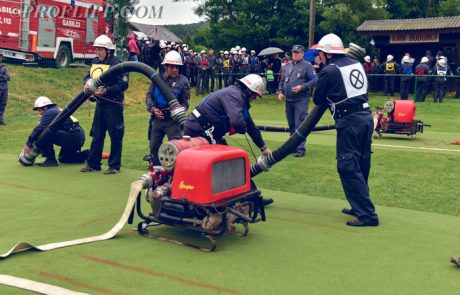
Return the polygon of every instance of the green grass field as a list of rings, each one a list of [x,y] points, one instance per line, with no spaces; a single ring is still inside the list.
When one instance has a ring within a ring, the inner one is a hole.
[[[460,100],[448,99],[442,104],[425,103],[417,105],[417,118],[433,126],[415,138],[386,135],[374,141],[370,188],[381,222],[381,227],[360,229],[346,227],[344,223],[349,218],[339,213],[342,208],[347,206],[336,170],[335,151],[335,131],[317,132],[308,137],[307,156],[301,159],[290,156],[267,173],[257,176],[254,180],[265,196],[274,198],[276,203],[267,210],[267,222],[251,225],[249,236],[242,238],[219,236],[217,252],[207,254],[185,247],[141,237],[128,226],[113,240],[40,253],[30,252],[21,253],[0,262],[0,274],[9,274],[92,294],[181,294],[250,294],[456,294],[458,270],[448,262],[450,256],[460,254],[460,235],[456,229],[460,219],[458,185],[460,177],[460,147],[449,143],[460,138]],[[136,73],[131,76],[130,87],[126,94],[126,130],[123,148],[122,174],[107,177],[101,173],[88,175],[80,173],[78,165],[62,165],[56,168],[22,167],[14,161],[38,118],[31,109],[34,99],[45,94],[62,106],[81,90],[85,69],[60,70],[9,66],[13,76],[10,86],[10,99],[5,119],[9,125],[0,127],[0,191],[2,196],[0,236],[0,253],[5,252],[19,241],[27,241],[37,245],[105,233],[118,220],[127,199],[130,183],[146,171],[142,157],[148,152],[147,131],[148,116],[143,107],[148,81]],[[284,106],[271,95],[254,102],[251,112],[257,124],[285,126]],[[87,102],[76,114],[88,135],[94,106]],[[183,239],[196,238],[192,233],[165,226],[157,229],[156,233]],[[263,133],[270,148],[275,149],[288,138],[287,134]],[[244,136],[228,137],[229,144],[249,150]],[[0,294],[29,294],[25,291],[0,286]],[[386,98],[373,94],[370,99],[371,106],[383,105]],[[332,123],[331,115],[325,114],[319,125]],[[192,96],[192,104],[201,98]]]

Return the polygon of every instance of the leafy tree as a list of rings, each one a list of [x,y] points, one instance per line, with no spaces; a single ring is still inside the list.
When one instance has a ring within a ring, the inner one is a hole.
[[[459,1],[457,0],[443,0],[440,5],[439,10],[441,16],[456,16],[460,15],[460,8]]]
[[[386,8],[390,15],[391,19],[399,19],[416,18],[433,17],[439,16],[439,10],[440,4],[442,0],[387,0],[387,6]]]

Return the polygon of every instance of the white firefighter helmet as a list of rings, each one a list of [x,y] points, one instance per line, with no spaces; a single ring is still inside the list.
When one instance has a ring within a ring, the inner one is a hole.
[[[200,53],[201,54],[205,54],[207,52],[205,50],[201,50]]]
[[[40,96],[35,100],[33,110],[35,111],[39,108],[45,107],[46,106],[55,105],[49,98],[44,96]]]
[[[440,58],[438,61],[438,63],[440,66],[445,67],[446,65],[446,60],[444,58]]]
[[[428,63],[429,61],[429,60],[425,55],[423,58],[422,56],[421,63]]]
[[[394,57],[392,57],[394,56],[390,54],[388,55],[387,56],[386,62],[387,60],[387,62],[392,61]]]
[[[183,65],[182,59],[180,54],[176,51],[171,51],[166,54],[162,64],[169,65],[176,65],[180,66]]]
[[[229,51],[224,51],[224,55],[229,55]]]
[[[250,50],[252,51],[250,52],[255,54],[257,52],[254,50]]]
[[[255,74],[250,74],[240,79],[238,79],[238,81],[245,85],[249,90],[255,93],[259,96],[263,96],[262,95],[264,91],[264,84],[263,80],[259,75]]]
[[[406,55],[405,55],[402,60],[404,63],[410,63],[410,57]]]
[[[371,61],[371,60],[370,56],[365,56],[364,59],[365,62],[370,63]]]
[[[235,48],[235,50],[239,51],[240,49],[241,51],[241,47],[237,45]]]
[[[247,50],[244,46],[242,49],[241,47],[241,52],[246,52]]]
[[[93,44],[94,47],[107,48],[105,49],[111,50],[115,50],[115,47],[112,41],[108,36],[104,35],[100,35],[100,36],[96,38]]]
[[[341,38],[334,34],[330,33],[321,38],[317,45],[316,49],[317,49],[326,53],[335,54],[346,54]]]
[[[235,48],[233,46],[230,50],[230,51],[232,54],[234,50],[235,52]]]

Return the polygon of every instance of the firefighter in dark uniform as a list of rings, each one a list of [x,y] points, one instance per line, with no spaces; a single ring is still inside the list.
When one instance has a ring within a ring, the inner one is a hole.
[[[368,102],[367,89],[367,79],[362,65],[357,61],[345,55],[342,40],[334,34],[328,34],[319,41],[317,48],[323,61],[329,60],[329,64],[320,71],[313,102],[318,105],[328,105],[333,115],[337,132],[337,168],[347,200],[351,204],[351,209],[342,209],[343,214],[355,216],[356,220],[346,222],[348,226],[379,226],[379,220],[369,195],[368,178],[370,170],[371,156],[371,141],[373,130],[373,121]]]
[[[160,165],[158,157],[158,151],[165,135],[167,135],[169,140],[178,139],[182,139],[182,131],[178,123],[170,116],[171,110],[166,99],[156,86],[152,82],[146,95],[146,103],[147,111],[151,112],[149,127],[150,153],[153,157],[153,165]],[[176,97],[180,105],[188,110],[190,95],[190,87],[189,80],[184,76],[179,74],[179,67],[183,65],[181,57],[179,53],[175,51],[171,51],[166,54],[163,63],[165,67],[165,72],[161,79],[169,86]]]
[[[59,155],[59,162],[64,163],[82,163],[87,159],[89,150],[81,151],[81,148],[85,141],[85,135],[84,131],[75,117],[71,116],[60,125],[58,129],[45,139],[40,141],[40,145],[39,148],[46,159],[44,162],[36,164],[37,166],[44,167],[58,166],[53,145],[61,146],[61,148]],[[39,137],[44,129],[48,127],[53,120],[59,115],[60,111],[52,101],[48,97],[41,96],[36,99],[33,110],[39,112],[41,116],[39,123],[34,129],[30,135],[24,147],[25,153],[30,153],[30,149]]]
[[[100,171],[102,154],[106,132],[108,131],[111,141],[110,156],[108,162],[109,167],[105,174],[115,174],[119,172],[121,167],[122,143],[124,132],[123,104],[124,96],[124,92],[128,87],[128,76],[125,72],[114,78],[103,87],[93,90],[90,87],[90,79],[96,78],[113,66],[122,62],[114,55],[115,47],[109,37],[101,34],[94,42],[97,56],[93,62],[91,67],[84,79],[85,85],[85,92],[93,95],[92,100],[96,100],[96,107],[91,132],[93,139],[91,144],[89,157],[87,161],[87,165],[79,170],[82,172],[87,172]]]
[[[184,127],[184,134],[193,137],[203,136],[207,138],[210,143],[227,144],[223,137],[228,133],[232,135],[236,133],[243,134],[248,133],[254,142],[259,148],[264,155],[268,155],[272,152],[266,146],[260,131],[256,126],[249,113],[250,101],[254,100],[257,96],[261,96],[264,90],[264,86],[262,78],[255,74],[250,74],[240,79],[233,85],[214,92],[203,99],[186,119]]]
[[[251,138],[260,150],[264,156],[270,155],[271,151],[265,144],[260,131],[256,126],[249,113],[250,102],[258,96],[262,96],[264,89],[264,84],[262,78],[258,75],[254,74],[250,74],[240,79],[237,79],[235,84],[212,93],[203,99],[196,107],[186,119],[184,127],[184,135],[194,137],[202,136],[206,138],[210,143],[227,145],[226,141],[223,137],[228,133],[232,135],[236,133],[243,134],[248,133]],[[264,199],[264,206],[272,203],[273,199]]]
[[[301,45],[294,45],[292,49],[293,55],[293,62],[287,65],[280,80],[278,91],[278,100],[281,101],[286,97],[286,116],[288,124],[291,136],[300,125],[308,114],[308,110],[311,90],[315,87],[317,80],[316,72],[312,64],[303,59],[304,53],[304,47]],[[305,140],[297,146],[295,157],[305,157]]]

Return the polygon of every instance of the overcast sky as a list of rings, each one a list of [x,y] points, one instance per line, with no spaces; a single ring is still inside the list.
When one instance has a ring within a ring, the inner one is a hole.
[[[140,0],[138,7],[138,11],[137,16],[132,17],[131,21],[140,23],[144,23],[154,25],[184,24],[196,23],[202,21],[199,17],[194,14],[193,8],[197,6],[200,1],[186,0],[175,2],[168,0]],[[149,16],[155,15],[154,19],[145,17],[141,18],[136,17],[142,17],[147,11]],[[151,14],[154,9],[155,13]],[[147,10],[144,7],[149,9]]]

